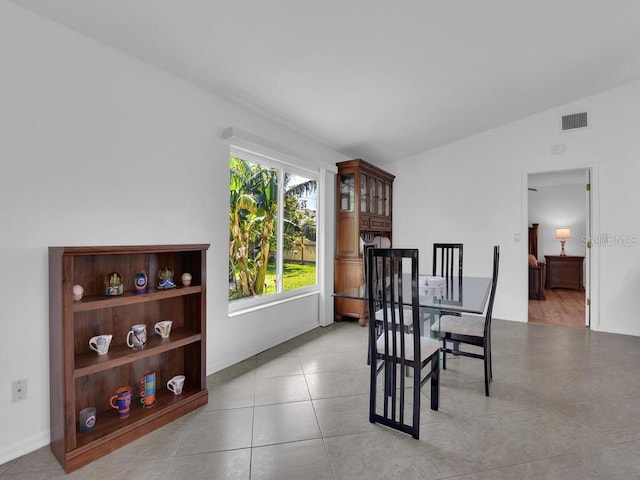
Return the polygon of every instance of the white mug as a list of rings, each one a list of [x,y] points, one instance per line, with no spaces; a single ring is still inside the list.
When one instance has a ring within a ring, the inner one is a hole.
[[[126,342],[128,347],[135,348],[139,348],[143,347],[146,342],[146,324],[138,324],[133,326],[132,326],[130,331],[128,332]]]
[[[172,321],[161,321],[156,323],[154,327],[154,331],[163,338],[167,338],[169,337],[172,325]]]
[[[100,335],[92,337],[89,341],[89,347],[98,353],[98,355],[103,355],[107,353],[109,349],[110,343],[112,339],[112,335],[108,334],[106,335]]]
[[[176,395],[181,395],[183,388],[185,379],[185,375],[178,375],[171,378],[167,383],[167,389]]]

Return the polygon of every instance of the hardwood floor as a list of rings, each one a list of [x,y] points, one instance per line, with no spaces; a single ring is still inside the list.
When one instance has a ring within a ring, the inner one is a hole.
[[[565,289],[545,289],[546,300],[542,301],[536,300],[528,300],[528,322],[535,323],[566,326],[580,328],[585,328],[584,320],[585,318],[585,292]]]

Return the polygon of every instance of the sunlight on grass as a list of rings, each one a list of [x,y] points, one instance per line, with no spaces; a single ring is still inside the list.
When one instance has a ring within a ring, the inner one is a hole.
[[[283,268],[283,289],[286,291],[316,284],[316,266],[312,264],[284,263]],[[275,265],[270,262],[265,281],[267,284],[265,294],[270,294],[275,293],[275,282],[276,278]]]

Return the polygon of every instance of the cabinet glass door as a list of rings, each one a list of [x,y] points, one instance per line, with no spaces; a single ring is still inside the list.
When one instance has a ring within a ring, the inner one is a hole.
[[[361,174],[360,179],[360,211],[366,214],[367,210],[368,197],[367,192],[367,182],[368,178],[367,175]]]
[[[369,183],[369,209],[370,213],[374,214],[377,213],[376,206],[376,179],[371,177],[370,176]]]
[[[391,190],[391,186],[389,183],[385,183],[385,196],[384,200],[385,206],[384,212],[385,216],[391,216],[390,205]]]
[[[353,211],[355,206],[354,203],[355,173],[348,173],[340,175],[339,191],[340,201],[339,205],[340,211],[345,212]]]
[[[385,212],[384,207],[384,197],[383,193],[384,183],[382,180],[378,180],[377,185],[377,213],[382,216]]]

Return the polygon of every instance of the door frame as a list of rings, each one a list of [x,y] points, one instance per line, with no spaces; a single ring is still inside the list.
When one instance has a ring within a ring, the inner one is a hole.
[[[599,231],[599,189],[599,171],[597,163],[591,165],[572,165],[537,167],[528,168],[522,171],[522,219],[521,238],[528,238],[528,228],[529,224],[528,211],[528,178],[530,174],[558,173],[571,170],[585,170],[590,178],[590,192],[584,191],[587,204],[587,236],[590,241]],[[599,253],[592,243],[592,248],[587,248],[585,254],[586,271],[585,276],[585,324],[593,330],[599,331],[600,327],[599,308]],[[523,283],[522,291],[525,299],[524,306],[524,319],[528,322],[528,274],[522,275]],[[526,259],[528,254],[528,242],[521,242],[521,258]],[[529,265],[524,260],[522,264]]]

